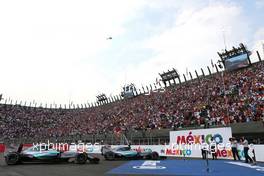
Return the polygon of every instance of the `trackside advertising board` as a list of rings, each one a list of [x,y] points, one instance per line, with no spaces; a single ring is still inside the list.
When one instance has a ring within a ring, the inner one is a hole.
[[[213,138],[215,142],[216,148],[215,152],[218,158],[227,159],[233,159],[233,157],[229,140],[232,136],[231,128],[228,127],[226,128],[202,129],[196,130],[170,131],[170,145],[160,145],[156,146],[150,145],[132,146],[133,149],[138,151],[145,150],[150,150],[158,152],[162,156],[186,157],[195,158],[202,158],[202,153],[201,149],[205,147],[209,152],[208,158],[212,158],[212,152],[210,147],[212,144],[211,139]],[[253,148],[255,149],[256,157],[258,161],[263,161],[263,158],[257,156],[263,154],[264,150],[263,145],[258,145],[252,146],[250,144],[249,155],[253,158]],[[239,144],[237,146],[238,150],[238,154],[243,161],[244,157],[243,145]]]
[[[133,145],[131,146],[133,150],[142,151],[146,150],[150,150],[158,152],[162,156],[183,157],[198,158],[202,158],[202,153],[201,149],[204,144],[208,145],[210,152],[211,139],[212,137],[217,145],[216,154],[218,158],[225,159],[233,159],[233,156],[229,140],[232,136],[232,132],[230,127],[225,128],[221,128],[205,129],[193,130],[171,131],[170,134],[170,145]],[[253,157],[253,149],[256,155],[256,160],[264,162],[264,145],[249,145],[249,150],[248,152],[249,156]],[[243,145],[238,143],[237,147],[238,151],[238,154],[240,157],[242,161],[246,158],[244,156]],[[212,152],[207,156],[212,159]]]
[[[233,137],[232,136],[232,132],[231,127],[227,127],[225,128],[220,128],[204,129],[190,130],[174,131],[170,131],[170,144],[200,144],[204,143],[204,142],[208,144],[211,142],[211,138],[213,138],[217,144],[222,143],[224,144],[229,143],[229,138]]]
[[[231,158],[232,156],[231,148],[229,140],[232,136],[232,131],[230,127],[225,127],[227,128],[223,128],[201,129],[193,130],[171,131],[170,134],[170,143],[169,147],[166,147],[165,151],[165,155],[171,156],[194,157],[201,157],[201,149],[203,148],[209,150],[210,150],[212,144],[214,143],[217,147],[216,153],[219,158]],[[214,140],[212,143],[212,139]]]
[[[202,150],[193,150],[189,151],[182,149],[171,149],[170,145],[131,145],[132,149],[138,151],[155,151],[159,153],[159,155],[164,156],[179,157],[202,158],[201,151]],[[249,154],[252,158],[253,155],[252,151],[254,148],[256,155],[256,160],[259,161],[264,162],[264,145],[253,145],[255,146],[250,145]],[[233,157],[231,149],[225,149],[221,150],[218,150],[217,153],[218,158],[225,159],[233,159]],[[242,161],[243,160],[245,159],[244,156],[243,145],[238,145],[238,153]],[[212,156],[210,153],[207,157],[212,158]]]

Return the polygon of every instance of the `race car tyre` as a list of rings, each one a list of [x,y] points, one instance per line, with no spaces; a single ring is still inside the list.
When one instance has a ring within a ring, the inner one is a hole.
[[[150,155],[146,155],[145,158],[147,160],[151,160],[152,158],[152,154],[148,154]]]
[[[76,160],[75,160],[77,164],[85,164],[87,160],[87,155],[84,153],[80,153],[76,156]]]
[[[151,155],[151,159],[154,160],[158,160],[159,158],[159,154],[156,152],[152,152]]]
[[[20,158],[18,153],[16,152],[12,152],[14,153],[9,153],[5,158],[6,164],[9,165],[14,165],[19,163]]]
[[[106,152],[104,156],[106,160],[114,160],[115,156],[114,158],[114,153],[112,152],[107,152],[107,154]]]
[[[164,160],[168,158],[165,156],[159,156],[159,160]]]
[[[89,162],[92,164],[98,164],[100,160],[99,158],[92,158],[94,159],[90,159]]]

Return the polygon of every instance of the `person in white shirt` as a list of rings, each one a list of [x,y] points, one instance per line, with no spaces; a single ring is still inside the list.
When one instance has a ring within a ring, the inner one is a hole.
[[[247,164],[248,162],[252,163],[253,161],[249,155],[248,154],[249,146],[248,145],[248,141],[244,138],[246,137],[242,137],[242,143],[244,147],[244,151],[245,161]]]
[[[239,157],[238,150],[237,151],[238,144],[236,138],[232,137],[234,138],[230,138],[229,140],[231,144],[231,148],[234,160],[238,160],[236,159],[240,160],[240,155]]]
[[[202,160],[203,158],[204,160],[207,159],[208,147],[207,142],[206,144],[205,142],[201,144]]]
[[[215,138],[211,138],[210,147],[210,152],[214,161],[215,160],[217,159],[217,145],[214,139]]]

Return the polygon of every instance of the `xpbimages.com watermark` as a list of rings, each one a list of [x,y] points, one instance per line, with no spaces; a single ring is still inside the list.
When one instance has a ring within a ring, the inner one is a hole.
[[[182,143],[182,144],[173,143],[169,145],[166,146],[166,148],[168,148],[180,150],[209,150],[207,151],[214,149],[222,150],[225,149],[231,149],[231,143],[229,142],[227,143],[222,143],[216,144],[218,143],[213,143],[207,144],[209,143],[193,144],[186,144]]]
[[[71,151],[75,151],[96,152],[100,152],[103,145],[101,145],[98,143],[93,143],[95,144],[89,143],[80,142],[76,143],[72,142],[73,143],[55,143],[51,142],[48,140],[47,142],[33,143],[33,150],[43,151],[46,150],[51,150],[66,151],[70,150]],[[213,142],[208,144],[209,143],[183,144],[185,143],[177,144],[179,143],[174,143],[167,145],[156,145],[162,148],[166,149],[175,150],[186,151],[187,153],[191,151],[197,150],[201,151],[202,150],[209,151],[213,153],[220,150],[220,151],[225,150],[231,150],[232,146],[230,142],[224,143],[217,143]],[[119,145],[112,145],[112,147],[116,147],[121,146]],[[131,145],[132,150],[134,147],[132,146],[141,146],[139,145]],[[253,144],[252,144],[248,147],[253,148]],[[122,146],[124,146],[124,145],[120,145]]]
[[[89,143],[80,142],[76,143],[72,142],[73,143],[55,143],[51,142],[48,140],[47,142],[33,143],[32,149],[38,151],[56,150],[61,151],[69,151],[67,150],[74,151],[81,151],[85,152],[100,151],[101,145],[98,143],[93,143],[95,144]]]

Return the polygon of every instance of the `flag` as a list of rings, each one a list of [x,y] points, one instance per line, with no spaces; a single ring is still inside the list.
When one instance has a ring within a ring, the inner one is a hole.
[[[145,90],[143,86],[142,87],[144,94],[145,92]]]
[[[149,93],[149,89],[147,85],[146,88]]]
[[[116,140],[120,139],[122,134],[122,129],[119,127],[115,127],[114,130],[114,135]]]
[[[186,74],[187,80],[189,77],[189,75],[188,68],[186,68]]]
[[[156,84],[159,84],[160,81],[157,77],[156,80]]]

